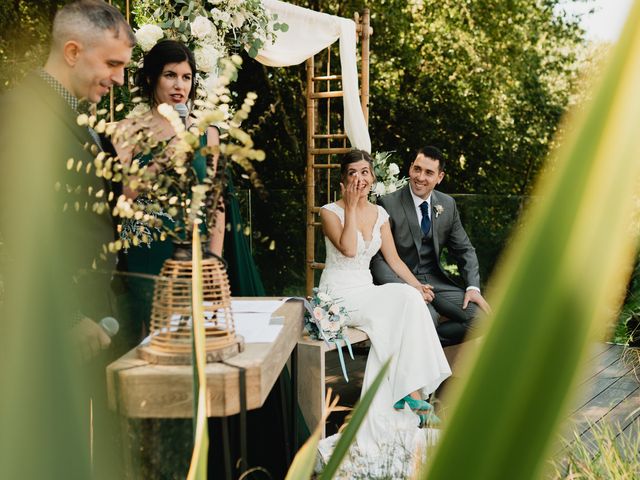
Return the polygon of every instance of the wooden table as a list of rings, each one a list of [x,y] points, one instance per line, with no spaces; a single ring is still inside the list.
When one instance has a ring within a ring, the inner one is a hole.
[[[207,416],[212,417],[227,417],[241,412],[239,367],[246,370],[246,406],[248,410],[260,408],[263,404],[301,337],[303,329],[303,302],[292,300],[282,305],[272,316],[284,316],[284,328],[273,343],[245,343],[245,351],[228,359],[223,363],[209,363],[206,368],[207,384]],[[107,367],[108,400],[110,408],[127,417],[134,418],[189,418],[193,416],[193,372],[191,366],[153,365],[139,358],[134,349]],[[277,299],[272,297],[248,297],[241,300]]]
[[[223,444],[226,479],[232,479],[232,465],[227,417],[240,413],[240,449],[243,462],[239,462],[239,474],[243,473],[247,466],[246,411],[262,407],[276,381],[280,376],[287,362],[291,357],[292,390],[293,394],[292,405],[297,403],[296,364],[294,351],[303,331],[303,303],[298,300],[290,300],[278,308],[271,317],[284,317],[284,325],[276,339],[270,343],[246,343],[243,352],[220,363],[208,363],[206,367],[207,387],[207,417],[219,417],[223,423]],[[121,415],[125,468],[129,473],[134,471],[134,463],[127,446],[131,418],[193,418],[193,366],[165,365],[156,365],[139,358],[135,348],[107,367],[107,382],[109,407]],[[297,449],[297,421],[294,408],[291,413],[292,431],[288,428],[285,402],[282,398],[285,437],[291,435],[291,440],[285,439],[286,457],[291,461],[292,455]],[[245,297],[237,300],[277,300],[277,297]],[[245,392],[244,399],[241,394],[244,387]]]

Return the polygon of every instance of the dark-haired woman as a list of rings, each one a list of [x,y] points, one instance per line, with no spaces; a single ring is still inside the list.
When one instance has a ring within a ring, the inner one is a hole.
[[[187,105],[192,104],[196,90],[196,63],[192,52],[182,43],[172,40],[164,40],[159,42],[144,56],[142,68],[137,72],[136,83],[151,109],[144,115],[149,128],[159,141],[171,140],[176,134],[168,120],[158,112],[158,105],[165,104],[173,106],[180,104]],[[162,240],[151,241],[150,246],[144,245],[129,248],[127,254],[122,257],[126,265],[120,267],[128,272],[158,275],[164,262],[174,254],[174,244],[170,239]],[[128,280],[130,286],[132,314],[138,322],[143,320],[147,332],[150,315],[153,290],[152,280],[132,278]],[[218,211],[214,228],[209,231],[209,251],[221,256],[225,230],[225,218],[224,211]],[[149,164],[149,170],[155,167],[150,156],[141,155],[136,149],[135,145],[125,146],[115,145],[118,155],[124,163],[131,162],[135,157],[143,165]],[[206,158],[202,155],[196,154],[191,165],[200,181],[205,179],[207,169]],[[200,140],[201,146],[213,146],[219,144],[219,133],[216,127],[210,127]],[[132,198],[137,197],[137,192],[125,187],[124,194]],[[121,127],[126,129],[133,120],[123,120]],[[164,218],[165,227],[173,228],[173,222]],[[218,158],[214,157],[214,170]],[[187,115],[187,127],[191,120]]]
[[[429,418],[434,419],[431,405],[425,400],[451,373],[428,310],[423,302],[433,294],[428,285],[422,285],[397,255],[389,224],[389,217],[384,209],[369,202],[368,198],[372,185],[375,181],[371,157],[366,151],[354,150],[344,155],[341,164],[341,200],[323,206],[320,213],[326,246],[326,263],[320,281],[320,288],[341,299],[350,314],[349,324],[366,332],[372,344],[367,362],[362,391],[366,392],[385,362],[391,358],[391,365],[359,431],[351,455],[351,460],[343,467],[352,475],[387,475],[394,478],[398,475],[406,476],[414,461],[413,456],[417,451],[424,452],[425,440],[424,431],[415,428],[429,423]],[[406,284],[374,285],[369,268],[370,260],[379,249],[391,267]],[[330,447],[333,440],[326,439]]]

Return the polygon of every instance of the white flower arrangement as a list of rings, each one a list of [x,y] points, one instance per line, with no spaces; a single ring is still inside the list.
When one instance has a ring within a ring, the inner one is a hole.
[[[134,62],[138,64],[143,53],[149,51],[157,41],[163,38],[179,40],[188,45],[196,54],[196,61],[202,73],[217,75],[217,64],[219,59],[227,57],[239,49],[245,49],[253,58],[267,42],[274,42],[278,31],[286,32],[289,28],[286,24],[277,22],[277,15],[271,13],[265,9],[260,0],[178,0],[171,2],[164,0],[141,0],[135,3],[133,12],[139,27],[135,33],[142,51],[134,51]]]
[[[310,307],[305,314],[305,325],[310,335],[313,339],[319,340],[332,341],[338,338],[342,339],[344,335],[344,331],[349,315],[346,309],[342,306],[327,293],[314,287],[314,294],[310,300]]]
[[[306,309],[304,318],[305,326],[311,337],[316,340],[324,340],[327,344],[336,343],[343,374],[348,383],[348,378],[339,340],[343,340],[346,344],[351,357],[353,360],[353,353],[345,331],[346,324],[350,317],[346,308],[342,305],[327,292],[314,288],[313,290],[314,294],[305,304]]]
[[[164,33],[163,29],[159,26],[154,24],[145,24],[135,31],[136,40],[141,49],[145,52],[149,51],[158,41],[164,37]]]
[[[202,40],[206,39],[206,37],[215,33],[215,28],[213,24],[207,17],[199,15],[190,23],[190,28],[191,34],[194,38],[198,40]]]
[[[376,152],[373,156],[373,167],[376,178],[376,182],[370,194],[370,200],[375,202],[376,198],[387,194],[392,193],[401,188],[408,183],[407,177],[398,178],[400,170],[396,162],[390,162],[393,152]]]
[[[195,48],[194,52],[194,56],[198,70],[206,74],[210,74],[212,73],[217,74],[218,61],[221,56],[221,52],[212,45],[208,44],[204,44]]]

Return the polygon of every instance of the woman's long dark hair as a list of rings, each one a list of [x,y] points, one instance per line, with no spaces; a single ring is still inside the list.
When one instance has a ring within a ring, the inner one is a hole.
[[[196,64],[194,56],[187,46],[180,42],[173,40],[162,40],[155,45],[144,57],[143,62],[143,67],[137,72],[135,80],[136,85],[140,87],[142,95],[148,100],[151,105],[155,105],[154,93],[159,79],[166,64],[188,62],[192,71],[192,77],[191,88],[189,94],[189,99],[193,102],[196,92]]]

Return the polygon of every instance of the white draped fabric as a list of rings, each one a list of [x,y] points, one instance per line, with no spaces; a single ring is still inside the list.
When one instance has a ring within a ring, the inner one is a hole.
[[[371,152],[371,141],[360,103],[358,87],[356,56],[356,29],[354,21],[347,19],[317,12],[276,0],[263,0],[264,7],[278,16],[277,21],[288,25],[288,32],[278,32],[276,43],[261,48],[256,59],[263,64],[269,66],[286,66],[299,64],[329,46],[339,39],[344,109],[344,127],[351,144],[356,148]]]

